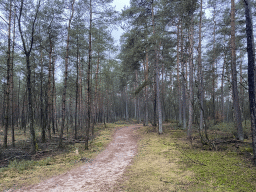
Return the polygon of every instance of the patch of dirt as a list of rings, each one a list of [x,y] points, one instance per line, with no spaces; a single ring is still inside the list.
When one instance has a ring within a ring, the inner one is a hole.
[[[112,191],[116,183],[122,176],[124,172],[126,167],[130,164],[133,158],[137,152],[137,140],[138,138],[134,130],[140,127],[137,125],[133,125],[127,127],[119,128],[115,133],[112,141],[103,152],[102,152],[92,161],[86,163],[82,166],[74,169],[66,173],[52,178],[44,181],[39,184],[17,190],[17,191],[22,192],[37,192],[42,191],[46,192],[50,191],[59,192],[66,191],[64,192],[79,191]],[[11,191],[16,191],[14,190],[8,190]]]

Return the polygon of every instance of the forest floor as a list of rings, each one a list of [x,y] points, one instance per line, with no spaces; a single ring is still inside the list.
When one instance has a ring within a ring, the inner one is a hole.
[[[214,149],[206,145],[202,145],[196,125],[194,127],[192,141],[188,140],[186,135],[186,131],[178,127],[176,123],[163,124],[163,134],[159,135],[156,128],[150,126],[140,128],[137,132],[141,136],[138,145],[138,154],[134,159],[132,165],[127,168],[123,177],[123,182],[120,182],[114,191],[189,191],[193,192],[198,191],[202,192],[207,191],[218,191],[222,192],[227,191],[244,191],[248,192],[255,191],[256,187],[256,168],[252,162],[252,155],[251,138],[249,137],[242,142],[236,140],[231,130],[235,130],[233,123],[219,124],[211,127],[208,131],[208,136],[211,141],[215,143]],[[245,125],[244,129],[246,136],[251,135]]]
[[[107,146],[104,151],[100,152],[96,157],[91,159],[82,165],[72,169],[65,173],[45,180],[37,184],[30,186],[25,186],[19,189],[12,188],[6,191],[29,191],[33,192],[38,191],[112,191],[116,183],[121,177],[125,169],[131,162],[137,151],[137,145],[138,135],[134,131],[141,126],[138,125],[132,125],[116,129],[113,135],[112,140]]]
[[[233,130],[233,124],[219,124],[210,128],[208,132],[209,139],[215,143],[213,148],[201,143],[198,131],[195,126],[193,131],[192,142],[187,139],[185,130],[180,129],[176,123],[168,123],[163,126],[163,134],[159,135],[154,127],[150,126],[134,125],[123,125],[120,129],[120,124],[110,124],[106,127],[99,127],[96,131],[97,135],[90,145],[90,150],[84,151],[82,145],[77,143],[72,147],[66,148],[69,152],[56,155],[52,157],[43,158],[37,161],[22,161],[18,163],[16,160],[12,161],[7,168],[0,168],[0,191],[4,190],[9,191],[136,191],[240,191],[255,191],[256,185],[256,167],[252,165],[252,157],[251,138],[249,137],[242,142],[236,140],[231,130]],[[245,129],[246,136],[250,135],[248,127]],[[34,162],[32,167],[24,162]],[[67,144],[71,142],[67,140]]]

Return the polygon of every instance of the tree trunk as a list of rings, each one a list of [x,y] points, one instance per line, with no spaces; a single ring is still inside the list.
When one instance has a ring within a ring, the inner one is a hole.
[[[64,82],[64,88],[62,98],[62,121],[59,140],[59,147],[62,147],[62,141],[64,128],[65,124],[66,108],[66,95],[67,83],[68,71],[68,67],[69,49],[69,44],[70,32],[69,34],[72,19],[73,17],[74,10],[74,6],[75,0],[73,0],[72,5],[72,11],[70,19],[69,18],[68,29],[67,41],[66,50],[65,65]]]
[[[250,110],[251,122],[252,142],[253,151],[254,157],[254,163],[256,166],[256,117],[255,98],[255,49],[254,42],[253,27],[251,9],[250,1],[248,0],[244,0],[245,6],[246,27],[247,38],[247,42],[248,62],[248,76],[249,92]]]
[[[27,71],[27,81],[28,97],[28,101],[29,113],[28,111],[29,117],[29,125],[31,137],[32,146],[31,151],[32,154],[36,152],[36,140],[34,127],[33,110],[32,90],[31,79],[31,73],[30,58],[30,54],[28,54],[26,55]]]
[[[190,27],[190,51],[189,68],[189,118],[188,127],[188,131],[187,135],[189,139],[191,139],[192,133],[193,114],[193,110],[194,96],[193,85],[194,81],[193,72],[194,74],[193,57],[193,41],[194,41],[193,37],[194,33],[193,35],[194,30],[193,25],[193,15],[192,17],[192,23]]]
[[[52,112],[51,110],[52,118],[51,116],[52,123],[51,121],[52,125],[52,129],[54,136],[56,133],[56,125],[55,127],[56,123],[55,124],[56,120],[56,94],[55,79],[55,57],[53,56],[52,59],[52,99],[51,97],[52,105]],[[54,56],[54,51],[53,49],[53,54]]]
[[[204,122],[203,111],[204,106],[203,103],[204,96],[203,83],[203,79],[202,62],[201,56],[202,54],[201,48],[202,34],[202,8],[203,0],[201,0],[200,10],[200,14],[199,31],[199,39],[198,56],[198,94],[199,102],[200,112],[200,116],[199,129],[202,130],[203,130],[203,120]]]
[[[158,114],[158,133],[161,134],[163,133],[162,126],[162,112],[160,98],[160,93],[159,76],[159,55],[157,46],[158,46],[156,41],[155,46],[155,72],[156,88],[156,102]],[[155,28],[154,19],[154,15],[153,0],[152,1],[152,19],[153,31],[154,36],[155,34]],[[159,48],[161,44],[159,42]]]
[[[180,30],[181,34],[181,61],[182,77],[182,107],[183,123],[183,129],[186,129],[186,79],[185,68],[183,52],[184,51],[183,48],[183,34],[182,23],[181,26],[181,32]]]
[[[6,95],[6,103],[5,120],[4,138],[4,148],[7,148],[7,139],[9,123],[10,113],[9,109],[10,107],[10,95],[11,75],[11,24],[12,6],[12,0],[10,0],[9,18],[8,29],[8,42],[7,59],[7,78]]]
[[[223,123],[224,121],[224,115],[225,117],[224,110],[224,78],[225,72],[226,58],[226,53],[224,53],[224,59],[222,71],[221,84],[221,104],[222,118]]]
[[[147,126],[148,126],[148,86],[146,86],[145,89],[145,118],[144,125]],[[148,79],[148,53],[146,49],[146,56],[145,71],[145,80],[147,83]]]
[[[49,36],[49,40],[50,44],[49,51],[49,57],[48,74],[48,78],[47,95],[48,100],[47,103],[47,123],[48,135],[50,141],[51,139],[51,126],[52,110],[52,82],[51,84],[52,78],[52,50],[53,50],[51,38],[50,33]]]
[[[15,113],[14,98],[14,83],[13,79],[14,73],[14,56],[15,40],[15,34],[16,20],[14,16],[13,32],[13,41],[12,48],[11,65],[11,96],[12,100],[11,98],[12,108],[12,119],[11,123],[12,127],[12,146],[15,147],[15,131],[14,127],[15,121],[15,115],[17,118],[17,113]]]
[[[214,30],[213,34],[214,38],[214,43],[213,48],[214,50],[212,66],[212,117],[214,122],[214,126],[216,124],[215,111],[215,77],[216,79],[215,74],[216,57],[215,53],[216,45],[215,47],[216,43],[216,28],[215,13],[215,4],[214,6],[214,12],[213,16],[214,26]]]
[[[236,54],[235,35],[235,4],[234,0],[231,0],[231,55],[231,65],[232,83],[233,102],[233,104],[236,124],[237,130],[238,139],[242,141],[243,141],[244,137],[241,119],[241,113],[240,109],[238,91],[237,84],[237,80],[236,61]]]
[[[89,135],[91,119],[91,92],[90,88],[91,68],[92,50],[92,0],[90,0],[90,21],[89,38],[89,57],[87,73],[87,98],[87,122],[86,133],[85,150],[88,150],[89,148],[88,144],[89,140]]]
[[[41,1],[39,1],[37,6],[36,13],[33,19],[31,30],[31,39],[29,45],[29,47],[26,46],[28,45],[27,42],[25,40],[21,25],[21,20],[24,2],[24,0],[21,0],[20,8],[19,12],[18,21],[19,30],[23,46],[24,53],[26,57],[27,78],[27,84],[28,104],[28,111],[29,123],[31,138],[31,152],[32,154],[36,152],[37,149],[37,145],[35,135],[34,125],[33,112],[33,105],[32,101],[33,96],[32,93],[31,76],[31,72],[30,57],[34,42],[35,25],[37,18],[40,6]]]
[[[181,93],[180,77],[180,62],[179,51],[180,41],[179,43],[180,37],[180,22],[178,22],[177,27],[177,75],[178,91],[177,95],[178,97],[179,111],[178,118],[179,122],[179,126],[183,125],[182,124],[182,108]]]
[[[44,111],[43,96],[43,53],[41,48],[40,50],[40,57],[41,65],[40,80],[40,105],[41,121],[41,139],[42,143],[45,143],[46,140],[45,135],[45,125],[44,127],[45,121],[44,123],[45,118],[44,118],[45,116]]]
[[[78,110],[79,106],[78,108],[79,98],[79,51],[78,36],[77,37],[77,62],[76,60],[77,64],[77,70],[76,85],[76,97],[75,112],[75,121],[74,136],[75,141],[77,139],[77,135],[78,119]]]

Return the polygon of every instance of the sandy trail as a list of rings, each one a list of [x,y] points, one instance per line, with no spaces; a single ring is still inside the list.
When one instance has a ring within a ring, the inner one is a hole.
[[[121,177],[124,172],[125,168],[130,164],[133,158],[137,152],[137,138],[134,130],[140,126],[136,125],[133,125],[127,127],[119,128],[115,133],[112,141],[105,150],[98,155],[92,162],[87,162],[82,166],[74,169],[62,175],[60,175],[44,181],[36,185],[18,190],[20,192],[42,192],[52,192],[91,191],[112,191],[114,186]]]

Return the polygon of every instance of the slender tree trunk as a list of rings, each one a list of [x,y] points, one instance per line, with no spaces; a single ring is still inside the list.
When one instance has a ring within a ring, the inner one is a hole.
[[[201,48],[202,34],[202,8],[203,0],[201,0],[200,10],[200,14],[199,31],[199,38],[198,55],[198,93],[200,109],[200,116],[199,129],[202,130],[203,130],[203,123],[204,119],[203,110],[204,107],[203,102],[204,96],[203,83],[203,79],[202,62],[201,56],[202,54]]]
[[[78,119],[78,110],[79,106],[78,108],[79,98],[79,52],[78,37],[77,38],[77,67],[76,65],[77,69],[76,85],[76,97],[75,112],[75,125],[74,134],[74,138],[77,139],[77,135]]]
[[[247,38],[247,42],[248,62],[248,76],[249,92],[250,110],[251,122],[252,142],[253,151],[254,157],[254,163],[256,166],[256,116],[255,97],[255,49],[254,42],[253,27],[251,9],[251,5],[249,0],[244,0],[245,6],[246,27]]]
[[[193,110],[194,96],[193,85],[194,79],[193,72],[194,74],[193,53],[193,40],[194,42],[193,35],[194,30],[193,21],[193,15],[192,17],[192,23],[190,27],[190,50],[189,69],[189,114],[188,131],[188,138],[191,139],[192,133],[193,114]]]
[[[126,85],[125,92],[125,106],[126,104],[125,111],[126,116],[125,114],[126,120],[127,122],[129,118],[128,107],[128,96],[127,91],[127,87]]]
[[[179,52],[180,40],[179,42],[180,38],[180,22],[178,22],[177,27],[177,75],[178,91],[177,96],[178,96],[179,112],[178,118],[179,120],[179,126],[183,125],[182,124],[182,108],[181,93],[180,77],[180,61]]]
[[[36,152],[37,148],[36,149],[37,144],[36,142],[34,126],[33,111],[33,100],[31,80],[31,70],[30,57],[34,42],[35,25],[37,18],[40,6],[41,1],[39,0],[36,11],[36,13],[33,19],[31,30],[31,39],[29,45],[29,47],[27,47],[27,44],[25,40],[21,25],[21,19],[23,10],[24,0],[21,0],[20,10],[19,11],[18,22],[19,30],[23,46],[24,53],[26,57],[27,80],[27,84],[28,104],[28,109],[29,123],[31,138],[31,152],[32,154]]]
[[[244,119],[244,112],[243,114],[244,110],[244,96],[243,81],[243,72],[242,63],[243,63],[241,60],[240,64],[240,98],[241,104],[240,102],[241,109],[242,123]],[[244,55],[240,54],[240,57],[242,60],[242,56]]]
[[[68,68],[69,50],[69,44],[70,32],[69,34],[72,18],[73,18],[74,10],[74,6],[75,0],[73,0],[72,5],[72,11],[70,19],[69,18],[68,29],[67,41],[66,50],[65,65],[64,82],[64,86],[62,98],[62,118],[60,134],[59,143],[59,147],[62,147],[62,141],[64,128],[65,124],[66,108],[66,92],[67,86]]]
[[[225,117],[224,110],[224,78],[225,72],[226,58],[226,53],[224,53],[224,59],[222,71],[221,86],[221,104],[222,118],[223,123],[224,121],[224,115]]]
[[[87,120],[86,137],[85,146],[85,150],[88,150],[89,148],[88,144],[89,140],[89,135],[91,119],[91,90],[90,85],[91,71],[92,47],[92,0],[90,0],[90,21],[89,38],[89,57],[87,73],[87,98]]]
[[[182,74],[181,72],[182,76],[182,107],[183,123],[183,129],[186,129],[186,79],[185,68],[183,52],[184,52],[183,43],[183,34],[182,23],[181,26],[181,32],[180,30],[181,36],[181,64]]]
[[[9,109],[10,107],[10,95],[11,75],[11,24],[12,6],[12,0],[10,0],[9,3],[10,3],[9,14],[8,32],[8,42],[7,59],[7,78],[6,95],[6,104],[5,121],[4,138],[4,148],[7,148],[7,139],[9,123],[10,113]]]
[[[12,127],[12,146],[15,147],[15,131],[14,127],[15,121],[15,114],[16,114],[17,117],[17,113],[15,113],[15,109],[14,102],[14,83],[13,79],[14,73],[14,56],[15,40],[15,34],[16,20],[14,16],[13,33],[13,41],[12,48],[11,65],[11,96],[12,100],[11,98],[12,108],[12,119],[11,123]]]
[[[36,140],[34,126],[33,111],[33,107],[32,92],[31,77],[31,73],[30,58],[29,54],[26,55],[27,71],[27,81],[28,97],[29,117],[29,125],[30,129],[31,139],[32,144],[31,153],[35,153],[37,149],[36,148]]]
[[[145,89],[145,126],[148,126],[148,86],[146,86]],[[146,56],[145,71],[145,81],[148,82],[148,53],[146,49]]]
[[[19,122],[20,124],[20,76],[19,78],[18,92],[17,98],[18,102],[17,100],[18,104],[17,114],[17,118],[18,124],[16,125],[20,126]]]
[[[40,104],[41,120],[41,129],[42,127],[41,134],[41,139],[44,144],[46,140],[45,135],[45,128],[44,123],[45,125],[44,118],[45,120],[44,116],[45,118],[44,112],[43,97],[43,53],[41,48],[40,53],[41,68],[40,77]]]
[[[98,85],[98,78],[99,68],[100,60],[99,51],[98,53],[98,57],[96,70],[95,83],[95,115],[96,117],[95,117],[97,121],[97,118],[99,115],[99,100]]]
[[[51,36],[49,35],[50,46],[49,49],[49,57],[48,74],[48,78],[47,95],[48,100],[47,107],[47,127],[49,140],[51,140],[51,126],[52,110],[52,82],[51,84],[52,78],[52,52],[53,48],[52,45]]]
[[[158,115],[158,133],[161,134],[163,133],[162,126],[162,112],[160,98],[160,93],[159,76],[159,55],[157,46],[158,46],[156,41],[155,48],[155,72],[156,88],[156,100]],[[154,36],[155,34],[155,30],[154,15],[153,0],[152,1],[152,19],[153,31]],[[160,44],[159,42],[159,46],[160,48]]]
[[[56,133],[56,128],[55,124],[56,120],[56,114],[55,116],[56,110],[56,94],[55,79],[55,56],[53,56],[52,59],[52,95],[51,93],[52,99],[51,97],[52,105],[52,109],[51,107],[52,111],[51,112],[52,116],[51,118],[52,122],[51,122],[52,124],[52,128],[54,136]],[[54,55],[54,51],[53,49],[53,54],[51,55]]]
[[[214,30],[213,34],[214,38],[214,43],[213,48],[214,50],[212,66],[212,117],[214,122],[214,126],[216,124],[215,111],[215,77],[216,79],[215,74],[216,58],[216,52],[215,54],[216,44],[216,28],[215,13],[215,4],[214,6],[214,12],[213,16],[214,26]]]
[[[235,4],[234,0],[231,0],[231,55],[232,53],[231,60],[231,65],[232,83],[233,101],[233,105],[234,109],[235,117],[236,124],[238,137],[239,140],[243,141],[244,137],[241,119],[241,113],[240,109],[238,91],[237,84],[237,80],[236,61],[236,54],[235,35]]]
[[[136,94],[134,100],[135,98],[135,119],[138,120],[138,110],[137,105],[138,107],[137,103],[137,99],[138,101]],[[138,74],[137,70],[135,70],[135,85],[134,90],[135,88],[134,92],[135,92],[137,88],[137,84]]]
[[[81,127],[82,122],[83,110],[82,112],[83,108],[83,103],[85,103],[81,101],[83,101],[82,98],[82,86],[83,88],[82,83],[82,65],[80,57],[80,53],[78,57],[79,67],[79,95],[78,110],[80,115],[79,116],[78,121],[79,129],[81,129],[82,125]]]

